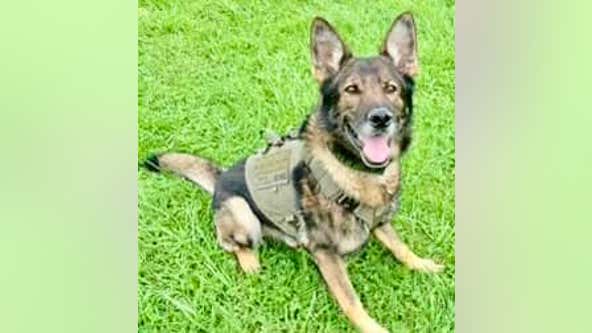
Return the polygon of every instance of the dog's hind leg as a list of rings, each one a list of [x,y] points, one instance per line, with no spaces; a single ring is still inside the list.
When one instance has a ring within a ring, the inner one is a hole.
[[[244,197],[235,196],[224,200],[215,212],[215,222],[218,241],[222,248],[227,251],[235,254],[242,270],[247,273],[254,273],[260,270],[260,266],[256,251],[256,247],[261,241],[261,224],[250,208]]]
[[[444,269],[443,265],[434,262],[433,260],[419,257],[402,241],[393,227],[390,223],[385,223],[385,224],[374,229],[373,233],[380,242],[391,251],[392,254],[401,262],[411,269],[424,272],[435,273],[440,272]]]

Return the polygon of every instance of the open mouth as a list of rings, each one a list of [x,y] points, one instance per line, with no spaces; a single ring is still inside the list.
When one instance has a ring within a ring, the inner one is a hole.
[[[351,142],[357,149],[360,153],[362,160],[366,166],[373,168],[378,168],[386,166],[390,162],[391,156],[391,150],[392,140],[391,136],[383,134],[368,136],[363,136],[358,134],[349,123],[345,123],[345,127]]]

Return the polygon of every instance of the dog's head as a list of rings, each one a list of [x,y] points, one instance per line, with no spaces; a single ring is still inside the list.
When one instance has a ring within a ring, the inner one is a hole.
[[[418,71],[416,27],[412,15],[405,13],[396,18],[389,31],[383,44],[380,55],[367,58],[355,58],[337,33],[325,19],[314,18],[311,29],[311,51],[314,77],[320,84],[322,97],[320,113],[324,128],[342,145],[361,159],[366,166],[372,168],[379,168],[389,164],[396,150],[403,151],[409,142],[412,105],[413,79]]]

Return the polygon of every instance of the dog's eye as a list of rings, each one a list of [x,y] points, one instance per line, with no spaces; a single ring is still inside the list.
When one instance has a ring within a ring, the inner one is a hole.
[[[393,93],[397,91],[397,87],[393,84],[391,83],[387,83],[384,89],[386,93]]]
[[[346,86],[344,90],[348,93],[353,94],[359,93],[360,91],[358,86],[354,84],[349,84],[351,85]]]

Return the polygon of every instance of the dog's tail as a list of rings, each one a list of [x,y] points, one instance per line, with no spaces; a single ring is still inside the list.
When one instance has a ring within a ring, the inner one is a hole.
[[[144,164],[147,169],[157,172],[165,170],[170,171],[195,183],[211,194],[213,194],[216,181],[223,170],[211,162],[202,158],[188,154],[178,153],[165,153],[158,155],[152,155],[146,160]]]

